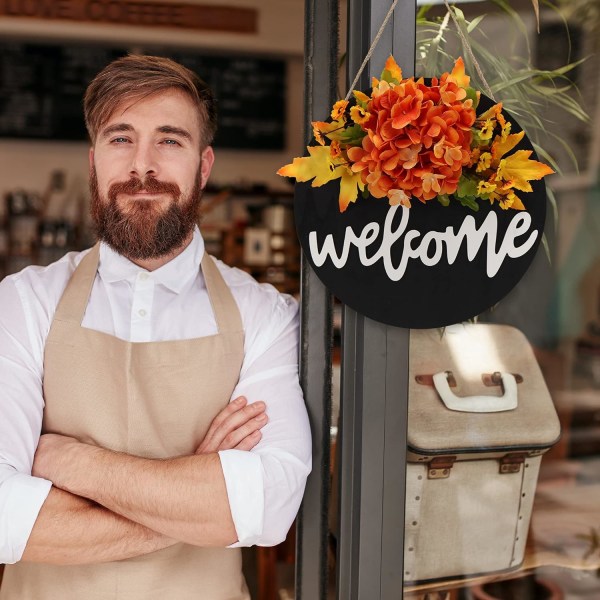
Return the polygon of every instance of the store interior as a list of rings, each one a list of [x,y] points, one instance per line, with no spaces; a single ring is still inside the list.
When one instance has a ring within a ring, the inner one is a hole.
[[[88,147],[76,98],[91,78],[112,57],[129,52],[162,54],[186,62],[216,87],[222,122],[215,146],[216,162],[202,203],[201,227],[209,252],[229,264],[251,273],[256,279],[300,298],[300,248],[295,236],[292,182],[275,174],[280,167],[303,153],[304,0],[236,0],[235,6],[248,9],[253,24],[249,31],[173,28],[122,23],[72,22],[34,12],[0,15],[0,279],[32,264],[47,265],[69,252],[87,248],[94,242],[88,214]],[[487,15],[473,27],[475,39],[517,69],[555,70],[576,62],[562,77],[548,82],[548,91],[569,85],[567,94],[588,117],[582,120],[564,107],[539,103],[540,145],[561,169],[546,182],[553,193],[548,202],[546,239],[531,269],[514,291],[481,320],[513,325],[526,334],[543,373],[561,422],[562,438],[542,459],[524,564],[517,571],[461,581],[443,581],[406,587],[404,597],[430,599],[550,598],[554,600],[591,600],[600,597],[600,186],[598,180],[600,161],[600,3],[596,0],[577,0],[579,15],[541,7],[539,31],[531,1],[508,2],[512,15],[488,0],[459,4],[466,18],[474,23],[479,15]],[[284,543],[277,547],[244,550],[245,572],[254,598],[258,600],[288,600],[294,597],[294,529]],[[332,477],[335,481],[335,449],[340,401],[339,352],[333,351]],[[340,95],[344,93],[345,2],[340,2]],[[335,598],[336,524],[332,518],[330,596]],[[339,350],[342,308],[334,303],[334,342]],[[446,12],[442,4],[432,7],[425,17],[439,26]],[[417,47],[417,71],[427,63],[428,45]],[[456,37],[448,36],[447,53],[459,53]],[[427,25],[423,25],[417,40],[427,40]],[[186,0],[188,4],[216,4],[211,1]]]

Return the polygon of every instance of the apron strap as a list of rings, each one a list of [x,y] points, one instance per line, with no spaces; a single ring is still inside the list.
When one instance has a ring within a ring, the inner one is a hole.
[[[73,323],[80,325],[83,319],[88,302],[95,279],[99,261],[99,250],[100,244],[96,243],[92,248],[84,257],[74,271],[60,300],[55,313],[54,320]]]
[[[229,288],[225,282],[213,258],[205,251],[201,262],[201,266],[211,304],[217,325],[219,333],[234,332],[244,331],[239,308]]]
[[[60,321],[73,323],[80,325],[83,319],[95,279],[99,262],[99,252],[100,244],[96,243],[81,261],[73,273],[57,307],[54,319]],[[202,271],[219,333],[243,331],[241,316],[236,302],[213,259],[205,252],[201,262]]]

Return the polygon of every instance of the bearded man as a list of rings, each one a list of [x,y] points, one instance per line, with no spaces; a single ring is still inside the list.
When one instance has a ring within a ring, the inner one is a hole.
[[[293,299],[208,256],[196,222],[200,200],[215,158],[211,145],[216,129],[215,103],[211,91],[193,72],[165,58],[129,55],[110,64],[90,83],[83,105],[92,146],[89,153],[91,209],[99,241],[91,250],[70,254],[48,267],[30,267],[0,282],[0,562],[8,563],[0,591],[0,600],[77,600],[84,598],[136,600],[249,599],[241,568],[240,546],[277,544],[284,539],[298,509],[311,463],[309,426],[297,375],[297,305]]]

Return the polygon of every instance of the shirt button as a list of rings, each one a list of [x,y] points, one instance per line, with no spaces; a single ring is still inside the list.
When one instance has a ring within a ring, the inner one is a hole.
[[[147,280],[149,276],[148,273],[144,272],[140,272],[138,276],[141,281],[145,281]]]
[[[147,313],[145,309],[140,309],[138,312],[138,313],[141,317],[145,317]]]

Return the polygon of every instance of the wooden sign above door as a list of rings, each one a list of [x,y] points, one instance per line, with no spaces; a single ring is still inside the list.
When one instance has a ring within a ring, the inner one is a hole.
[[[4,0],[0,5],[0,16],[80,22],[129,25],[151,27],[162,27],[220,31],[240,33],[257,33],[258,12],[256,9],[227,6],[208,5],[174,2],[147,2],[131,0]]]

